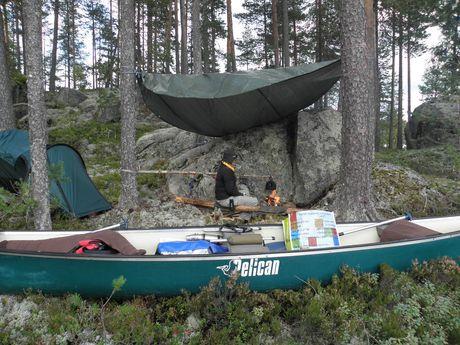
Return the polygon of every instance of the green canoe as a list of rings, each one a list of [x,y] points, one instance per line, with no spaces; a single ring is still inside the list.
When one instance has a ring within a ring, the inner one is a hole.
[[[146,249],[148,254],[141,256],[54,254],[0,249],[0,293],[9,294],[20,293],[29,289],[42,291],[47,294],[77,293],[89,297],[105,297],[111,293],[113,280],[123,275],[127,281],[117,296],[126,298],[138,295],[176,295],[185,290],[194,293],[216,276],[224,280],[237,270],[240,282],[248,282],[251,289],[259,292],[274,289],[293,289],[301,287],[310,278],[327,281],[345,265],[352,267],[361,272],[376,272],[380,264],[386,263],[398,270],[407,269],[415,259],[422,261],[447,256],[456,259],[460,256],[460,216],[417,220],[413,222],[438,231],[438,235],[421,238],[379,243],[376,228],[343,236],[340,247],[298,251],[280,251],[214,254],[208,255],[182,255],[166,256],[152,255],[160,241],[184,240],[188,236],[218,232],[218,227],[194,227],[170,229],[128,230],[119,231],[134,247]],[[0,231],[0,241],[41,239],[72,235],[85,232]],[[278,243],[282,238],[282,228],[278,225],[267,225],[256,229],[265,237],[270,237],[267,242]],[[364,224],[338,224],[337,231],[346,232]]]

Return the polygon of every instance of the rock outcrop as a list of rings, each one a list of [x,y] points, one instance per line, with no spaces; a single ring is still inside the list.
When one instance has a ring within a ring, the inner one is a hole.
[[[460,149],[460,95],[456,95],[441,99],[424,103],[415,109],[406,129],[406,136],[408,148],[419,149],[444,144],[450,144],[455,146]]]
[[[56,94],[56,99],[59,103],[66,104],[71,107],[77,107],[77,106],[88,98],[83,92],[77,90],[65,88],[61,88],[57,95]]]
[[[340,145],[341,115],[333,110],[328,109],[318,113],[303,112],[299,114],[297,131],[288,128],[293,125],[289,120],[256,128],[251,130],[222,138],[205,137],[165,125],[161,128],[140,138],[137,143],[137,154],[141,169],[150,169],[162,160],[170,170],[209,172],[218,164],[223,151],[229,147],[234,148],[239,156],[236,162],[239,176],[250,175],[273,176],[277,184],[279,193],[284,200],[294,200],[299,203],[308,204],[322,196],[337,180],[340,157]],[[214,198],[214,177],[205,175],[200,181],[193,180],[194,176],[168,175],[168,188],[171,193],[209,199]],[[240,178],[239,183],[246,185],[252,194],[260,198],[265,196],[265,178]]]

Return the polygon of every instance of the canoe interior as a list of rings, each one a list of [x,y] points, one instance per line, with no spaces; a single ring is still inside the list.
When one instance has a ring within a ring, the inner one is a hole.
[[[119,230],[118,232],[122,235],[136,248],[146,250],[146,255],[154,255],[160,242],[186,240],[186,236],[204,233],[210,235],[218,233],[219,226],[210,226],[208,227],[181,227],[164,229],[141,229]],[[89,231],[4,231],[0,233],[0,242],[4,240],[35,240],[51,238],[87,233]],[[431,218],[416,220],[412,222],[444,234],[453,232],[460,231],[460,216],[452,216],[454,217]],[[372,244],[380,242],[376,227],[346,235],[340,237],[340,247],[348,246]],[[264,242],[268,244],[274,242],[283,242],[284,238],[281,225],[263,225],[259,226],[251,226],[256,233],[260,233],[265,238],[273,238]],[[346,223],[337,225],[338,232],[346,232],[358,228],[374,224],[376,223]]]

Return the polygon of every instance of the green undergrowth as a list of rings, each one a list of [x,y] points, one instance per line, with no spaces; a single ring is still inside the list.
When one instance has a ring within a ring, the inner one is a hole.
[[[233,278],[225,282],[214,280],[195,295],[185,293],[179,296],[166,298],[153,296],[139,297],[124,301],[89,300],[73,294],[59,298],[30,293],[13,298],[5,296],[0,298],[0,344],[80,344],[84,343],[103,344],[301,344],[458,344],[460,340],[460,268],[454,260],[445,258],[427,263],[415,263],[409,272],[398,272],[386,265],[381,265],[379,273],[360,274],[349,268],[345,268],[326,285],[309,279],[300,290],[277,290],[266,293],[253,292]]]
[[[396,165],[410,168],[419,173],[443,178],[458,179],[460,178],[460,151],[453,146],[448,145],[415,150],[389,150],[376,153],[376,159]]]

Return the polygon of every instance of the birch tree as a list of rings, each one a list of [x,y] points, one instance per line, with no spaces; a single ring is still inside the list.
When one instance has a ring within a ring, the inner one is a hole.
[[[43,72],[42,41],[42,0],[24,0],[23,4],[24,14],[24,37],[27,77],[28,99],[29,135],[31,163],[31,181],[32,195],[36,203],[34,211],[34,222],[36,230],[51,230],[48,172],[46,147],[47,143],[46,114],[44,101]]]

